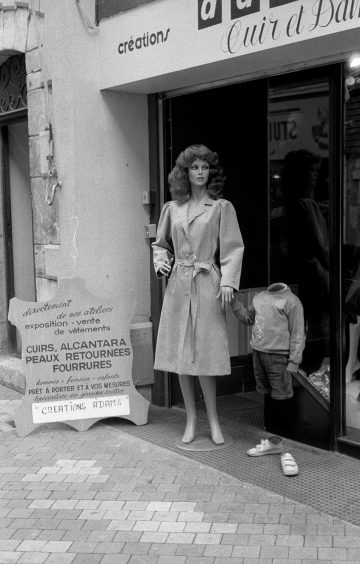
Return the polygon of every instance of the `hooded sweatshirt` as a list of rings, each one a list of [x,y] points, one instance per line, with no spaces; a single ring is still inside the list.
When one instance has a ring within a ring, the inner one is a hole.
[[[287,369],[291,372],[297,372],[302,356],[305,344],[304,319],[302,303],[286,284],[280,283],[275,283],[254,296],[252,304],[247,308],[240,302],[240,294],[237,294],[232,307],[237,318],[247,325],[252,325],[252,335],[250,343],[253,349],[263,352],[288,355],[288,365]]]

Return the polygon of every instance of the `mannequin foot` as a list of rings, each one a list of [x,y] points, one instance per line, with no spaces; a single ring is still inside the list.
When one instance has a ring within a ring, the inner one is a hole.
[[[220,427],[218,423],[213,423],[211,426],[211,437],[214,444],[219,445],[224,444],[225,440]]]
[[[191,422],[187,423],[184,434],[182,438],[182,442],[187,444],[192,442],[194,440],[195,436],[195,422]]]

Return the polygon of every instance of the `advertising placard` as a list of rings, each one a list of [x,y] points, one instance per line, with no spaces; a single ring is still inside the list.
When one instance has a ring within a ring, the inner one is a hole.
[[[130,339],[130,325],[135,305],[126,297],[115,300],[98,298],[88,292],[82,278],[60,279],[56,297],[46,302],[26,302],[13,298],[10,302],[9,319],[19,330],[22,342],[22,357],[26,384],[25,397],[15,413],[15,423],[18,436],[25,436],[39,425],[57,422],[64,422],[78,430],[86,430],[98,420],[107,417],[121,417],[132,421],[137,424],[146,424],[149,404],[135,388],[132,378],[133,350]]]

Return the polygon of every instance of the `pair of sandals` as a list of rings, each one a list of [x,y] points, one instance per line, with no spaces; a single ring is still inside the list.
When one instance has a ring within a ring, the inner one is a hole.
[[[298,466],[294,458],[290,453],[287,452],[281,455],[281,464],[284,476],[294,476],[298,474],[299,472]]]

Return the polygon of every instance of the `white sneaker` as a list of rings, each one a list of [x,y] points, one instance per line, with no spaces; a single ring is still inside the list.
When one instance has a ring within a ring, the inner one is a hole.
[[[281,445],[282,443],[280,442],[276,444],[271,443],[268,439],[262,439],[260,444],[256,445],[255,447],[251,448],[247,451],[247,455],[252,456],[260,456],[270,454],[281,454]]]

